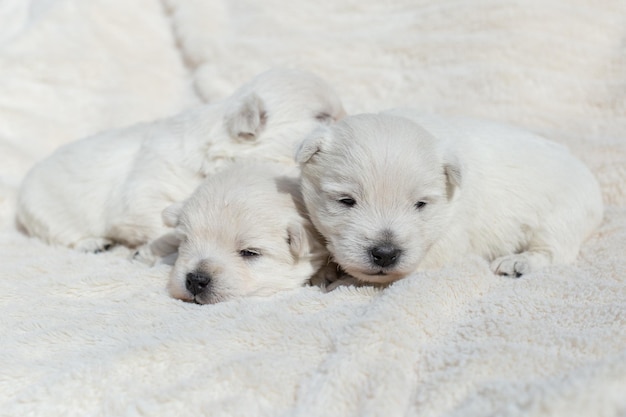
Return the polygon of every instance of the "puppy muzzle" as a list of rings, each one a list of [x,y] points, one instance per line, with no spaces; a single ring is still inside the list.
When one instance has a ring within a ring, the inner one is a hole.
[[[397,264],[402,254],[402,250],[396,246],[390,243],[384,243],[371,247],[368,252],[369,258],[371,263],[377,267],[386,268],[391,268]]]
[[[185,282],[185,286],[188,291],[195,297],[204,293],[209,292],[212,283],[212,279],[211,275],[206,273],[202,271],[197,270],[187,273]]]

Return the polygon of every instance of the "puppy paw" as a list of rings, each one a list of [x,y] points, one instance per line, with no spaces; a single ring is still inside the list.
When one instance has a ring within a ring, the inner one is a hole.
[[[321,288],[325,288],[327,286],[331,283],[335,281],[340,277],[341,273],[338,266],[333,261],[322,267],[316,272],[314,276],[309,279],[309,284],[313,286],[317,286]]]
[[[491,269],[495,274],[500,275],[518,278],[527,273],[531,270],[529,259],[525,254],[516,254],[514,255],[508,255],[495,259],[491,264]]]
[[[360,281],[346,273],[334,262],[330,262],[323,267],[310,279],[309,284],[320,287],[323,292],[330,292],[341,286],[358,286],[363,284]]]
[[[149,266],[153,266],[158,262],[159,257],[155,255],[151,249],[150,245],[143,245],[136,250],[130,257],[131,260],[140,262]]]
[[[341,286],[353,286],[357,287],[363,285],[363,283],[357,279],[345,273],[342,277],[327,285],[322,288],[324,292],[330,292],[336,289]]]
[[[114,245],[113,241],[109,239],[103,238],[87,238],[79,241],[75,243],[73,247],[77,250],[82,252],[89,253],[99,253],[110,250]]]

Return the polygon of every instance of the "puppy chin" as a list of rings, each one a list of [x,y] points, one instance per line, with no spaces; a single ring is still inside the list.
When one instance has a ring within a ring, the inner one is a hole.
[[[389,284],[403,278],[411,272],[403,272],[395,270],[367,269],[368,267],[343,265],[341,267],[345,272],[363,282],[368,283],[383,285]]]

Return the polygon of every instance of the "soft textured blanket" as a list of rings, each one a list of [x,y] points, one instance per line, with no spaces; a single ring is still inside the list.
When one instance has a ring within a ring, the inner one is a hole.
[[[0,416],[190,415],[233,416],[626,416],[626,3],[622,0],[479,0],[475,1],[373,0],[268,0],[0,0]],[[527,128],[566,145],[592,169],[601,184],[607,209],[602,227],[584,246],[575,265],[552,267],[517,280],[493,276],[483,260],[470,259],[437,272],[418,274],[384,289],[343,287],[326,295],[312,287],[264,297],[200,306],[173,300],[164,289],[169,266],[148,267],[128,261],[124,248],[97,255],[50,247],[18,233],[13,223],[14,199],[22,177],[31,165],[64,143],[98,131],[173,114],[197,103],[221,98],[255,74],[272,66],[298,67],[318,73],[337,88],[350,114],[404,105],[445,113],[481,116]]]

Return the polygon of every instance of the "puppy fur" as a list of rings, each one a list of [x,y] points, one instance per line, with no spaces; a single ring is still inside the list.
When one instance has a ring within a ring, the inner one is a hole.
[[[185,202],[174,204],[164,210],[163,219],[166,224],[175,228],[173,234],[181,241],[177,258],[169,279],[169,291],[173,297],[202,304],[213,303],[243,296],[266,296],[277,292],[302,286],[327,262],[328,254],[321,237],[307,218],[299,188],[297,169],[291,169],[289,173],[284,166],[273,164],[252,164],[239,162],[214,175],[207,178]]]
[[[497,274],[517,277],[554,263],[568,263],[574,260],[583,241],[601,223],[603,204],[598,184],[589,170],[563,147],[530,133],[487,122],[467,119],[448,119],[407,109],[398,109],[386,113],[357,115],[346,118],[335,126],[318,129],[300,145],[295,157],[301,166],[303,195],[313,223],[326,239],[334,260],[349,274],[364,282],[386,284],[419,270],[437,268],[471,254],[479,255],[491,262],[491,269]]]
[[[187,198],[206,176],[220,170],[227,162],[237,159],[270,160],[293,166],[293,150],[297,143],[317,126],[331,123],[345,114],[338,96],[325,81],[307,72],[275,69],[262,73],[225,100],[196,108],[171,118],[106,132],[74,142],[60,148],[52,155],[34,166],[23,182],[18,198],[17,221],[23,230],[52,244],[59,244],[85,251],[101,251],[116,242],[134,248],[167,232],[161,220],[161,211],[170,204]]]

